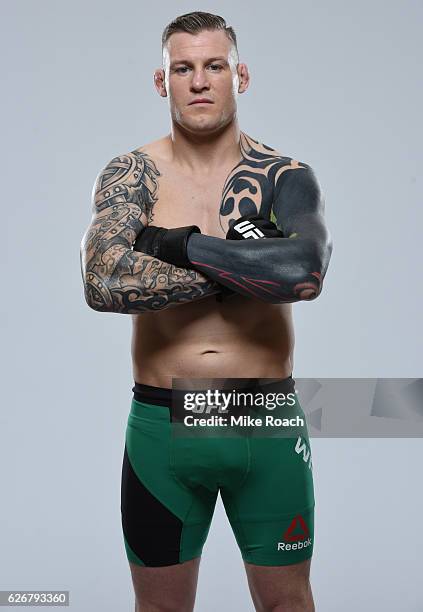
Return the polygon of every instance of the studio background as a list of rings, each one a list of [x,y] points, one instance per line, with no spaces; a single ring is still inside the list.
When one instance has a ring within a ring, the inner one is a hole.
[[[3,231],[2,366],[2,405],[0,415],[0,477],[2,485],[0,512],[0,589],[70,589],[71,609],[80,612],[133,610],[133,594],[120,526],[120,474],[126,421],[131,401],[130,316],[94,312],[85,304],[79,265],[79,244],[91,218],[91,192],[96,175],[109,160],[170,132],[168,105],[153,89],[153,70],[161,64],[160,39],[163,27],[177,15],[198,9],[220,14],[236,29],[241,60],[248,64],[252,80],[248,92],[239,97],[239,126],[253,137],[285,154],[313,165],[326,196],[326,218],[335,246],[321,296],[314,302],[294,304],[296,340],[294,377],[421,377],[422,231],[422,86],[421,81],[423,4],[419,1],[294,2],[185,2],[101,1],[2,1],[2,189]],[[421,439],[316,439],[312,441],[316,502],[316,534],[311,576],[317,611],[421,611],[423,604],[421,585]],[[219,499],[201,563],[196,611],[233,610],[253,611],[241,557]]]

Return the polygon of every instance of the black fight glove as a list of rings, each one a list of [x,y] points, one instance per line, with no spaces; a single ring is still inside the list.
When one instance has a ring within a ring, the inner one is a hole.
[[[161,260],[179,267],[189,268],[193,267],[187,256],[187,245],[189,238],[192,233],[201,233],[200,228],[194,225],[168,229],[154,226],[147,226],[139,233],[133,245],[133,250],[145,253]]]
[[[255,214],[249,214],[241,217],[232,224],[226,235],[226,239],[232,240],[253,239],[266,238],[283,237],[283,234],[273,222]],[[220,302],[232,296],[237,293],[222,284],[221,292],[216,296],[216,300]]]

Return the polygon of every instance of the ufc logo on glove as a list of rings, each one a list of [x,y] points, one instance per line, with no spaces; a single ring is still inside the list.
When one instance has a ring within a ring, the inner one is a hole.
[[[243,222],[238,223],[233,226],[233,230],[237,231],[245,239],[249,238],[253,238],[255,239],[265,237],[261,230],[248,220],[241,221]]]

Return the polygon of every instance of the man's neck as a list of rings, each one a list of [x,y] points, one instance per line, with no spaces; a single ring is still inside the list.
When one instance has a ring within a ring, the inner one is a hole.
[[[199,133],[195,134],[182,130],[178,125],[172,124],[172,133],[168,136],[168,140],[174,162],[179,165],[183,170],[192,172],[196,174],[204,172],[210,173],[218,169],[227,164],[231,164],[235,165],[242,157],[240,146],[240,132],[237,120],[235,120],[219,132],[204,134]]]

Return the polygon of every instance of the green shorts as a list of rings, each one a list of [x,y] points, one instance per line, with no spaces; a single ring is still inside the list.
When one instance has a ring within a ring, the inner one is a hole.
[[[310,443],[306,425],[294,436],[254,436],[254,427],[246,434],[235,436],[174,436],[171,403],[172,390],[136,383],[127,426],[122,472],[121,495],[121,510],[124,541],[128,560],[136,564],[153,567],[173,565],[200,556],[207,537],[219,490],[229,520],[244,561],[257,565],[276,566],[298,563],[312,557],[314,534],[314,497]],[[293,378],[289,377],[278,382],[295,393]],[[294,412],[305,418],[297,397]]]

